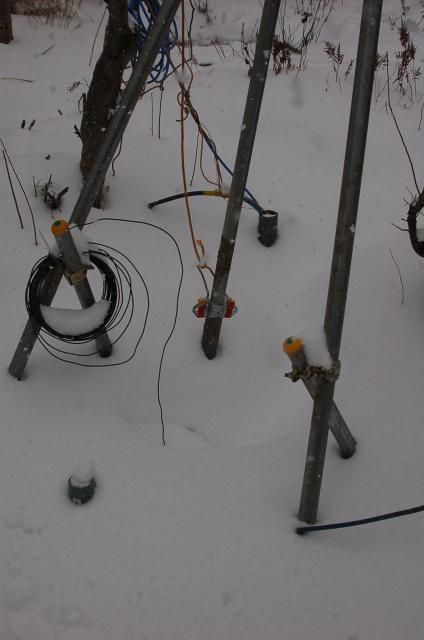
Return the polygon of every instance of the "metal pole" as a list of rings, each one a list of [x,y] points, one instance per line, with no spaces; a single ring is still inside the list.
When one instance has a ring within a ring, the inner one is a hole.
[[[202,347],[207,359],[213,359],[216,355],[222,322],[225,312],[226,291],[234,250],[243,200],[255,138],[272,46],[272,42],[278,16],[281,0],[265,0],[263,8],[261,22],[256,47],[253,65],[241,130],[233,175],[217,260],[215,275],[202,336]]]
[[[356,447],[356,442],[336,404],[332,402],[329,418],[329,428],[340,448],[341,455],[344,459],[348,459],[355,453]],[[308,365],[302,341],[292,337],[285,340],[283,347],[284,351],[289,358],[293,366],[293,372],[301,372],[305,371]],[[317,392],[317,380],[315,376],[307,378],[302,378],[305,387],[314,400]]]
[[[165,35],[168,30],[177,10],[181,0],[164,0],[151,31],[147,38],[140,58],[132,73],[119,105],[111,121],[87,179],[83,186],[70,218],[70,223],[83,227],[86,221],[99,189],[103,182],[110,164],[147,79]],[[32,321],[28,320],[9,367],[9,373],[17,379],[21,379],[37,338],[39,330],[34,325]],[[45,305],[50,305],[56,292],[62,275],[54,271],[50,279],[46,283],[40,302]]]
[[[73,285],[81,305],[83,309],[91,307],[96,302],[86,275],[87,270],[82,263],[80,255],[74,243],[69,225],[65,220],[57,220],[52,225],[52,232],[62,253],[66,269],[74,278]],[[107,357],[111,355],[112,351],[112,345],[106,331],[96,336],[96,343],[99,354],[103,357]]]
[[[324,325],[329,349],[333,361],[338,362],[342,333],[355,234],[366,142],[369,116],[382,7],[382,0],[364,0],[362,14],[351,108],[339,205],[338,216]],[[320,378],[314,403],[299,512],[299,519],[308,523],[316,522],[329,428],[329,417],[333,401],[335,382]]]

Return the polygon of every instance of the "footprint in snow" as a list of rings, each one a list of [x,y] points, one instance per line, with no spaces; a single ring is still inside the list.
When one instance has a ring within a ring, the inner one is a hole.
[[[165,434],[166,444],[173,448],[177,448],[186,449],[203,447],[209,444],[207,439],[202,432],[198,430],[195,426],[171,423],[166,425]]]

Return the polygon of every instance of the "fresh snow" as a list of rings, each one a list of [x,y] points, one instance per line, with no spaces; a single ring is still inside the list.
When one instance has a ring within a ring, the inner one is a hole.
[[[91,241],[87,234],[77,227],[72,227],[70,231],[72,238],[80,256],[81,263],[87,266],[91,264],[89,254]],[[49,252],[56,257],[60,256],[60,250],[58,244],[53,236],[53,242],[50,244],[48,244],[49,248]]]
[[[95,471],[94,464],[93,460],[80,460],[75,466],[71,473],[72,483],[74,486],[85,487],[91,480],[95,475]]]
[[[64,335],[78,335],[92,332],[99,328],[102,324],[108,311],[110,304],[107,300],[102,299],[94,303],[91,307],[84,309],[62,309],[54,307],[48,307],[44,305],[40,305],[41,314],[46,323],[55,331]]]
[[[306,70],[275,75],[270,68],[247,186],[264,208],[279,211],[279,239],[270,249],[257,242],[257,213],[244,206],[227,290],[239,307],[238,315],[223,322],[219,355],[208,362],[199,347],[203,323],[192,314],[192,305],[205,293],[194,260],[183,200],[149,210],[147,202],[182,191],[176,80],[170,78],[163,93],[160,140],[158,136],[159,90],[139,101],[124,136],[115,176],[108,174],[107,210],[90,212],[90,221],[104,216],[150,222],[173,234],[181,247],[185,272],[175,333],[165,352],[160,387],[167,445],[162,445],[156,381],[163,347],[173,324],[180,271],[175,245],[155,228],[123,222],[103,222],[86,228],[92,241],[115,247],[133,260],[149,287],[151,308],[144,337],[134,358],[126,366],[99,368],[76,367],[53,358],[39,345],[33,349],[23,381],[14,380],[6,371],[26,321],[24,291],[32,266],[47,253],[44,244],[35,247],[25,201],[16,189],[26,228],[20,230],[4,166],[0,171],[1,232],[0,237],[1,415],[0,458],[0,640],[306,640],[422,640],[423,520],[422,513],[365,527],[297,536],[295,530],[312,405],[303,383],[293,384],[283,376],[292,367],[280,348],[285,337],[323,326],[353,79],[342,74],[356,53],[361,3],[340,0],[317,41],[310,45]],[[319,513],[320,523],[364,517],[421,504],[423,480],[424,263],[410,248],[408,233],[400,232],[414,178],[386,104],[384,68],[376,76],[341,354],[341,374],[336,386],[336,402],[359,445],[351,460],[342,460],[330,435]],[[102,26],[89,67],[92,43],[105,6],[99,0],[84,0],[71,27],[30,22],[23,16],[13,16],[15,41],[0,47],[0,134],[34,208],[37,227],[49,241],[52,215],[33,193],[33,179],[70,187],[54,217],[68,218],[80,192],[78,102],[102,46]],[[229,166],[234,162],[249,80],[239,41],[241,31],[252,44],[262,4],[255,0],[209,0],[212,22],[200,16],[194,24],[193,104]],[[417,50],[416,67],[423,65],[422,3],[384,0],[379,52],[389,51],[392,72],[400,46],[396,29],[405,4]],[[417,100],[412,104],[392,87],[392,105],[415,165],[418,183],[423,184],[422,78],[417,78]],[[223,198],[191,198],[195,237],[202,240],[213,268],[227,205]],[[87,460],[93,460],[98,490],[90,504],[73,506],[66,495],[68,477]],[[145,293],[134,277],[134,295],[140,308],[110,360],[84,358],[80,363],[109,364],[123,360],[139,335],[145,312]],[[340,43],[344,57],[338,85],[331,62],[323,51],[325,41]],[[185,127],[187,173],[190,179],[196,147],[196,129],[188,118]],[[59,309],[75,308],[75,292],[64,280],[52,305]],[[197,170],[192,189],[212,189]],[[205,147],[205,174],[214,176],[214,164]],[[293,30],[297,20],[290,0],[286,5]],[[22,120],[37,120],[31,130],[21,128]],[[392,253],[402,274],[405,301]]]
[[[302,340],[303,345],[306,358],[309,365],[330,369],[332,365],[332,360],[328,350],[326,337],[323,327],[317,327],[319,328],[310,329],[301,333],[296,336]]]

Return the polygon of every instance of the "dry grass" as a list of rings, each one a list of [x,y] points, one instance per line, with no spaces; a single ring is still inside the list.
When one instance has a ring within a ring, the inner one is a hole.
[[[78,9],[82,0],[15,0],[14,7],[14,11],[20,14],[27,15],[30,20],[36,23],[41,22],[45,24],[59,24],[67,29],[73,20],[78,18]]]

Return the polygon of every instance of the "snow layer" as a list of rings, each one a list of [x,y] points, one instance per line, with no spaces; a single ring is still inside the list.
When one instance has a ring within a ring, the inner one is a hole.
[[[28,217],[20,231],[5,171],[0,171],[1,232],[0,237],[1,412],[0,455],[0,640],[259,640],[422,640],[423,521],[422,514],[360,528],[299,537],[294,534],[312,405],[302,383],[292,384],[283,375],[291,366],[280,350],[285,336],[322,325],[334,235],[353,74],[337,82],[332,64],[323,51],[324,41],[341,42],[345,66],[355,56],[361,5],[340,1],[317,42],[310,46],[306,71],[268,76],[248,184],[262,206],[280,212],[279,241],[268,250],[257,242],[257,214],[243,208],[228,291],[237,300],[239,314],[223,323],[219,356],[209,363],[200,350],[202,324],[190,310],[204,291],[196,269],[182,200],[149,210],[147,202],[181,191],[177,83],[170,79],[163,94],[160,140],[157,136],[160,95],[155,91],[139,102],[127,129],[115,176],[107,176],[109,207],[102,215],[142,220],[163,226],[180,243],[186,268],[176,332],[164,359],[161,387],[167,445],[163,447],[156,393],[160,357],[173,320],[179,274],[175,246],[158,230],[121,222],[94,223],[88,231],[95,242],[112,245],[133,259],[142,272],[151,292],[151,313],[139,352],[126,366],[95,369],[71,366],[54,359],[37,344],[22,382],[12,379],[6,370],[26,320],[23,291],[30,271],[45,249],[34,246]],[[386,105],[384,68],[376,76],[341,356],[343,373],[336,387],[336,402],[359,444],[352,460],[342,460],[330,439],[318,519],[327,522],[372,515],[422,503],[424,433],[422,418],[424,344],[423,262],[411,251],[407,234],[399,231],[413,177]],[[35,29],[23,16],[14,17],[15,41],[0,47],[0,76],[30,80],[0,80],[0,134],[31,199],[38,226],[47,238],[52,216],[31,193],[33,176],[70,186],[60,216],[67,218],[80,192],[79,160],[80,144],[73,127],[81,122],[77,102],[93,69],[87,64],[104,3],[85,0],[80,7],[81,24],[68,29],[39,23]],[[213,30],[233,39],[235,48],[195,47],[195,59],[211,66],[194,65],[193,103],[229,165],[234,161],[249,79],[237,41],[243,22],[252,30],[261,7],[257,0],[215,0]],[[216,256],[226,204],[219,197],[192,200],[194,228],[210,255]],[[408,106],[393,86],[393,106],[422,182],[424,129],[420,124],[421,101]],[[80,460],[94,460],[98,490],[94,499],[82,509],[75,508],[65,496],[68,477]],[[400,45],[394,22],[403,10],[399,0],[385,0],[379,52],[389,51],[392,72]],[[110,359],[90,359],[95,365],[120,361],[140,329],[140,313]],[[187,168],[195,161],[196,131],[186,120]],[[75,293],[64,281],[53,304],[67,309]],[[423,22],[413,33],[418,59],[423,57]],[[406,17],[417,25],[423,9],[416,2]],[[399,279],[390,248],[401,270],[405,293],[404,304]],[[213,163],[205,149],[204,168],[213,177]],[[197,172],[192,188],[210,188]],[[33,117],[37,122],[30,131],[19,126]],[[97,38],[94,60],[103,39]],[[144,301],[136,285],[134,295]]]
[[[81,262],[82,264],[87,266],[91,264],[89,256],[90,244],[90,238],[82,230],[77,227],[73,227],[70,232],[71,232],[72,238],[80,256]],[[54,241],[49,248],[52,255],[56,256],[60,256],[60,250],[58,245],[56,241]]]
[[[311,366],[320,366],[329,369],[332,365],[332,361],[328,349],[325,333],[323,327],[314,328],[296,335],[302,340],[307,361]]]
[[[101,300],[96,302],[91,306],[85,309],[62,309],[40,305],[40,310],[45,321],[51,328],[57,332],[67,336],[78,335],[92,332],[99,328],[103,323],[109,308],[109,302],[106,300]]]

